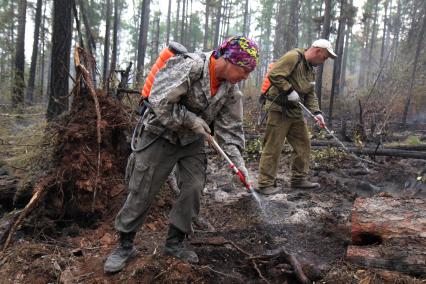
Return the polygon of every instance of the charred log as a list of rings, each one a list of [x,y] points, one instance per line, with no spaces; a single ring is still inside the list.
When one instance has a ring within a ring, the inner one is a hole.
[[[397,145],[387,146],[383,149],[377,149],[380,150],[398,150],[419,151],[426,151],[426,144],[421,144],[417,145]],[[340,147],[340,144],[336,141],[312,140],[311,143],[312,146],[321,147],[328,147],[326,146],[333,147]],[[346,144],[349,148],[351,144]],[[368,146],[367,149],[371,149]]]
[[[409,274],[416,276],[423,277],[426,275],[426,268],[425,264],[426,258],[425,247],[417,247],[409,246],[402,248],[398,245],[389,245],[385,246],[375,246],[369,247],[353,246],[349,246],[347,251],[346,258],[349,261],[358,265],[366,267],[373,267],[396,271]]]
[[[353,246],[349,247],[346,257],[350,261],[363,266],[370,266],[399,271],[416,275],[426,275],[426,227],[426,201],[421,199],[397,199],[389,197],[375,197],[371,198],[358,198],[353,205],[352,214],[352,243],[361,247]]]
[[[422,151],[412,151],[392,149],[376,149],[378,150],[371,148],[362,148],[362,149],[354,147],[346,147],[346,148],[349,152],[354,153],[360,155],[383,156],[385,156],[405,158],[422,159],[426,159],[426,152]],[[316,141],[316,143],[312,143],[312,148],[315,149],[320,149],[326,147],[330,147],[327,145],[314,145],[319,143],[317,143]]]

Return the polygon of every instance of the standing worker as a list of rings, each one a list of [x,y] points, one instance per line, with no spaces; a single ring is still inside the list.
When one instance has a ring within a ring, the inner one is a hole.
[[[209,126],[214,122],[214,135],[219,143],[247,179],[248,173],[241,153],[245,143],[243,129],[243,109],[242,94],[236,84],[245,79],[255,68],[258,62],[258,48],[255,42],[245,37],[231,37],[214,51],[205,53],[188,53],[172,56],[164,67],[158,71],[150,93],[149,100],[151,107],[144,120],[144,129],[137,143],[138,152],[134,152],[135,164],[129,180],[129,193],[126,201],[116,217],[115,227],[119,235],[119,245],[107,259],[104,265],[104,271],[108,273],[118,272],[124,267],[127,260],[138,252],[133,245],[135,235],[142,225],[154,198],[176,164],[179,172],[179,184],[180,194],[170,213],[168,233],[164,249],[164,253],[189,262],[198,262],[197,254],[184,244],[185,237],[193,232],[191,222],[198,215],[200,207],[200,196],[205,184],[207,163],[204,141],[211,139]]]
[[[286,138],[288,142],[294,149],[292,165],[291,187],[304,189],[319,188],[319,184],[307,181],[309,169],[311,145],[307,127],[299,103],[303,104],[314,114],[316,119],[320,124],[324,124],[324,119],[318,105],[318,100],[314,90],[315,75],[313,67],[323,64],[329,58],[335,58],[336,56],[329,41],[324,39],[314,41],[309,49],[297,48],[288,52],[275,63],[269,73],[270,88],[265,92],[266,101],[265,106],[268,116],[266,124],[266,130],[263,143],[263,149],[260,160],[258,184],[258,192],[266,195],[275,194],[281,190],[277,187],[276,179],[280,155]]]

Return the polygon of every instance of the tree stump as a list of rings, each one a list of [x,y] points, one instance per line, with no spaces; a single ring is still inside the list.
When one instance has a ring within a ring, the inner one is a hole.
[[[417,276],[426,276],[426,201],[421,199],[400,199],[388,197],[373,197],[371,198],[358,198],[354,203],[352,211],[352,240],[353,246],[349,246],[346,256],[347,260],[363,266],[369,266],[398,271],[411,274]]]

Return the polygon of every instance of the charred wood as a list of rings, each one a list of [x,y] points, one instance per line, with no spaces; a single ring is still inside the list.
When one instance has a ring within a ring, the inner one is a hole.
[[[385,156],[386,156],[406,158],[421,159],[426,159],[426,151],[413,151],[394,149],[381,149],[365,148],[347,147],[347,149],[349,152],[361,155]],[[330,146],[335,147],[333,144],[329,145],[317,145],[320,143],[314,142],[316,143],[312,143],[312,148],[315,149],[319,149]]]
[[[426,268],[425,264],[426,258],[425,247],[422,248],[410,246],[402,248],[398,245],[388,246],[374,246],[370,247],[360,246],[349,246],[347,250],[346,259],[351,262],[364,267],[373,267],[396,271],[402,272],[416,276],[423,277],[426,275]]]
[[[0,179],[0,204],[5,205],[9,204],[8,203],[12,204],[13,202],[14,197],[17,190],[18,180],[15,178],[8,176],[1,176]]]
[[[351,232],[353,246],[349,246],[346,256],[347,260],[363,266],[369,266],[409,273],[416,276],[426,276],[426,201],[422,199],[401,199],[389,197],[373,197],[371,198],[359,198],[355,200],[352,210],[352,227]]]
[[[408,145],[396,144],[398,145],[387,146],[386,145],[385,150],[399,150],[418,151],[426,151],[426,144],[412,145]],[[312,146],[322,146],[327,147],[325,146],[336,147],[340,147],[340,145],[338,142],[334,141],[316,140],[312,140],[311,143]],[[346,147],[350,145],[350,143],[346,144],[345,142]]]
[[[384,241],[394,239],[410,240],[418,244],[422,244],[426,247],[426,201],[421,199],[402,199],[387,197],[373,197],[371,198],[359,198],[355,200],[352,210],[352,242],[356,245],[366,245],[376,243],[381,243]]]

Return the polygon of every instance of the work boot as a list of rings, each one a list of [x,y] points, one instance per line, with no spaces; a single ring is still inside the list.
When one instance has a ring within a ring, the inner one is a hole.
[[[117,248],[109,255],[105,262],[104,267],[104,273],[115,273],[121,271],[124,267],[127,261],[138,253],[137,249],[133,245],[134,238],[136,233],[134,232],[125,233],[123,232],[119,232],[119,244]]]
[[[273,185],[274,186],[261,187],[255,190],[258,193],[264,195],[272,195],[277,193],[280,192],[280,189],[277,187]]]
[[[196,253],[185,246],[183,242],[185,238],[186,234],[177,228],[170,224],[168,234],[165,245],[164,252],[165,255],[173,256],[184,261],[192,263],[198,263],[198,257]]]
[[[318,183],[316,183],[310,182],[305,179],[301,179],[297,180],[292,180],[291,183],[291,187],[297,189],[315,189],[320,188],[320,184]]]

